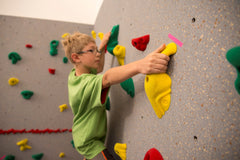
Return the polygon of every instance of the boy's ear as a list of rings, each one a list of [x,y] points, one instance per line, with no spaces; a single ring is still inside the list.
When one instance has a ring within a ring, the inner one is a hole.
[[[81,56],[80,55],[76,53],[72,53],[71,56],[72,60],[77,63],[81,62]]]

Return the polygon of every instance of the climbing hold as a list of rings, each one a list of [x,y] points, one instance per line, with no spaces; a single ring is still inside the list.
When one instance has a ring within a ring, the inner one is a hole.
[[[51,56],[54,56],[58,54],[58,52],[57,48],[51,48],[49,53],[50,53]]]
[[[108,96],[106,104],[106,108],[109,112],[110,108],[110,98]]]
[[[100,32],[98,33],[98,37],[102,40],[104,36],[104,33]]]
[[[43,153],[39,153],[39,154],[32,155],[32,158],[35,160],[41,160],[44,155]]]
[[[192,18],[192,23],[193,23],[197,20],[195,18]]]
[[[145,51],[146,48],[148,43],[149,43],[150,37],[150,35],[144,35],[144,36],[132,39],[132,45],[137,49],[143,51]]]
[[[24,145],[20,146],[20,151],[23,151],[27,149],[32,149],[32,147],[28,145]]]
[[[183,43],[175,37],[173,35],[169,34],[168,33],[168,37],[174,42],[181,47],[182,47]]]
[[[30,44],[26,44],[25,47],[28,48],[32,48],[32,45]]]
[[[6,159],[5,158],[6,156],[5,155],[1,157],[0,160]]]
[[[226,57],[229,62],[230,63],[236,68],[237,72],[237,77],[235,81],[235,87],[239,95],[240,93],[240,46],[236,46],[238,47],[235,47],[227,51]]]
[[[68,108],[67,104],[63,104],[59,106],[60,112],[62,112],[66,109]]]
[[[51,74],[55,74],[55,69],[51,68],[48,68],[49,73]]]
[[[145,77],[145,81],[144,85],[146,94],[158,118],[161,118],[169,108],[171,99],[170,95],[171,89],[171,80],[170,76],[166,73],[163,73],[159,74],[154,74],[148,75]],[[166,47],[161,53],[169,56],[176,53],[177,49],[177,47],[175,43],[171,43],[166,46]]]
[[[71,143],[73,148],[75,148],[74,141],[72,139]]]
[[[4,160],[15,160],[15,156],[11,155],[6,155],[8,156],[5,156]]]
[[[72,129],[55,129],[57,130],[49,129],[49,128],[41,130],[37,129],[33,129],[27,130],[26,129],[16,130],[12,128],[8,130],[4,130],[0,129],[0,134],[7,134],[14,133],[12,134],[21,133],[31,133],[35,134],[46,133],[46,132],[50,133],[54,132],[55,133],[62,133],[68,131],[68,132],[72,132]]]
[[[145,155],[144,160],[164,160],[162,156],[158,150],[154,148],[151,148]]]
[[[54,56],[58,54],[58,50],[57,49],[59,42],[58,40],[52,40],[50,43],[50,51],[49,52],[51,56]]]
[[[54,48],[58,47],[59,41],[57,40],[52,40],[50,43],[50,47]]]
[[[134,85],[132,78],[130,78],[126,80],[125,81],[120,83],[121,86],[127,93],[128,94],[133,98],[135,94],[135,90]]]
[[[125,47],[120,45],[116,45],[114,49],[113,50],[114,55],[116,56],[118,61],[119,65],[124,65],[124,61],[126,49]]]
[[[91,32],[93,38],[96,39],[96,33],[93,29]]]
[[[19,147],[20,145],[20,151],[23,151],[27,149],[32,149],[32,147],[28,145],[27,146],[28,139],[24,139],[16,143]]]
[[[65,153],[64,152],[60,152],[59,157],[61,158],[65,156]]]
[[[20,59],[21,61],[21,59],[20,55],[16,52],[12,52],[8,54],[8,58],[11,60],[12,60],[12,64],[16,64]]]
[[[117,155],[122,159],[120,160],[126,160],[126,153],[127,145],[126,144],[116,143],[114,147],[114,150]]]
[[[67,57],[63,57],[63,63],[67,63],[68,62],[68,58]]]
[[[114,55],[113,50],[114,49],[117,44],[118,46],[118,39],[119,29],[119,25],[115,25],[115,27],[114,25],[111,31],[111,35],[108,42],[107,47],[108,52],[113,55]]]
[[[64,38],[68,36],[69,34],[70,33],[65,33],[60,37]]]
[[[27,90],[25,90],[21,92],[21,96],[22,95],[24,99],[29,99],[33,96],[34,92]]]
[[[24,145],[27,144],[28,140],[29,139],[24,139],[16,143],[18,146]]]
[[[197,140],[197,136],[194,136],[194,140]]]
[[[9,85],[13,86],[17,84],[18,84],[19,80],[16,78],[13,77],[8,80]]]

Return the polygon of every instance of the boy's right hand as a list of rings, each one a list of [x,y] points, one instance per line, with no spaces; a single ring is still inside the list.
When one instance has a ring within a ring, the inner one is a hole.
[[[160,53],[167,47],[165,46],[167,45],[163,44],[153,52],[151,53],[141,60],[140,61],[139,68],[140,66],[140,73],[144,74],[148,74],[165,73],[167,71],[168,63],[170,59],[169,56]]]

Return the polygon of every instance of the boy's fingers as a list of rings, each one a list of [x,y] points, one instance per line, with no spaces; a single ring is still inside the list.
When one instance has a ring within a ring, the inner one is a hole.
[[[170,59],[170,57],[164,54],[159,53],[155,53],[154,56],[155,59],[158,60],[156,59],[167,61],[167,63]]]
[[[169,61],[170,59],[170,57],[164,54],[160,54],[161,58],[164,60]]]
[[[163,44],[153,52],[159,53],[165,49],[167,47],[165,46],[167,45]]]

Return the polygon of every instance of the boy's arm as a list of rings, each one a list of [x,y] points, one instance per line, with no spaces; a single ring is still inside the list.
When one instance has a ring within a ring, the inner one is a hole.
[[[100,65],[97,71],[97,73],[99,73],[103,71],[105,56],[105,46],[107,45],[109,38],[111,34],[111,32],[109,32],[105,34],[99,46],[99,50],[101,53],[100,61]]]
[[[144,58],[140,60],[121,66],[109,69],[103,76],[102,84],[102,88],[106,88],[114,84],[120,83],[134,76],[135,75],[140,73],[145,74],[149,74],[162,73],[166,72],[169,59],[171,59],[169,57],[163,54],[161,54],[159,53],[165,49],[165,44],[164,44]]]

